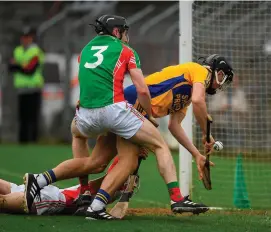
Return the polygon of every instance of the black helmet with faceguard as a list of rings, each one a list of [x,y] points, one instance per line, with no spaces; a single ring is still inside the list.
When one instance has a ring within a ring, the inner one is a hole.
[[[206,89],[206,92],[211,95],[216,93],[216,89],[212,88],[212,84],[215,80],[220,87],[218,89],[224,90],[232,81],[234,76],[233,70],[231,66],[227,60],[222,56],[215,54],[214,54],[207,57],[201,58],[199,59],[202,59],[201,64],[211,71],[211,78],[209,83]],[[218,81],[218,77],[217,73],[220,71],[224,72],[223,73],[223,77],[222,81]]]
[[[129,29],[129,27],[125,18],[121,16],[111,15],[103,15],[96,19],[96,24],[89,24],[92,25],[96,28],[95,29],[96,33],[102,35],[108,35],[115,36],[111,33],[113,33],[113,30],[116,26],[119,30],[120,35],[121,34]]]

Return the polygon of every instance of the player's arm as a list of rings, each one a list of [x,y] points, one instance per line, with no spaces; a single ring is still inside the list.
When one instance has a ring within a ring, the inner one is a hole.
[[[191,75],[190,76],[193,87],[192,98],[193,112],[197,121],[199,124],[202,131],[203,136],[207,135],[206,134],[207,126],[206,122],[207,116],[207,109],[205,97],[206,87],[205,88],[206,81],[209,77],[208,70],[202,66],[198,64],[194,63],[193,68],[189,71],[191,71]],[[211,146],[213,142],[213,138],[211,138],[211,142],[210,146]]]
[[[201,155],[197,148],[196,148],[187,136],[184,130],[181,125],[181,123],[185,116],[185,113],[182,111],[177,111],[179,112],[174,112],[174,113],[170,115],[170,119],[169,121],[168,128],[171,133],[179,143],[189,151],[192,155],[195,158],[200,155]]]
[[[197,82],[193,84],[192,102],[193,106],[193,112],[197,121],[199,124],[203,134],[206,134],[206,128],[207,108],[205,98],[205,87],[203,83],[201,83]]]
[[[195,117],[201,128],[202,132],[202,136],[203,140],[202,141],[205,146],[205,148],[209,153],[211,150],[211,149],[215,142],[214,138],[211,135],[211,139],[210,143],[206,143],[206,136],[207,126],[206,122],[207,116],[207,108],[205,98],[205,87],[203,83],[199,83],[197,82],[193,84],[193,89],[192,98],[193,110]]]
[[[144,76],[141,69],[140,60],[138,54],[133,50],[129,50],[130,52],[128,58],[128,68],[132,81],[136,88],[137,93],[139,102],[148,115],[149,116],[149,120],[155,124],[155,120],[152,115],[151,106],[151,98],[149,90],[144,80]]]
[[[152,116],[151,107],[151,99],[149,90],[144,80],[144,77],[142,72],[141,69],[137,68],[133,69],[130,69],[130,74],[132,81],[136,88],[137,93],[139,102],[149,116]]]
[[[198,150],[189,139],[186,134],[184,130],[180,125],[185,116],[185,113],[181,111],[171,114],[168,127],[173,136],[177,139],[176,140],[190,152],[194,158],[196,162],[199,174],[200,179],[202,179],[203,175],[203,167],[205,162],[205,158]]]

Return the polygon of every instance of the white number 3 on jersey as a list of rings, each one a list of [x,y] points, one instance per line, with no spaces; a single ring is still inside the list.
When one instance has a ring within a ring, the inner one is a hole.
[[[86,62],[84,66],[84,67],[89,69],[93,69],[100,65],[103,61],[104,57],[102,54],[106,49],[107,51],[108,46],[93,46],[92,45],[91,50],[98,50],[97,52],[92,55],[96,57],[97,57],[97,61],[93,63],[90,63]]]

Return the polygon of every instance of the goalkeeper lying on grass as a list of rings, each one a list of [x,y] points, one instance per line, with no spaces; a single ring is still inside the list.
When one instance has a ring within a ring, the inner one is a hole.
[[[80,193],[80,185],[78,185],[63,189],[59,189],[58,187],[52,185],[48,185],[41,190],[40,195],[40,199],[36,198],[32,207],[30,214],[43,215],[51,215],[60,214],[73,215],[78,208],[78,197]],[[23,206],[24,194],[25,186],[16,184],[5,180],[0,179],[0,213],[19,213],[17,214],[25,213]],[[95,196],[105,176],[89,181],[89,189],[92,195],[85,196],[85,198],[80,200],[92,201]],[[112,203],[119,198],[122,193],[126,188],[129,184],[130,179],[128,179],[122,187],[115,194],[110,203]],[[137,181],[133,183],[135,189],[138,187],[138,178]],[[108,172],[115,166],[115,162],[109,167]],[[85,216],[84,212],[82,212],[82,215],[77,214],[77,216]],[[81,201],[79,205],[83,204]],[[87,196],[90,199],[86,199]]]

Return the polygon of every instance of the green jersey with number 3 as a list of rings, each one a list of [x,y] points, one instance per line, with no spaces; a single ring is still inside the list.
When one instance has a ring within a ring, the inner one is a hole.
[[[78,75],[80,87],[80,95],[79,104],[84,108],[100,108],[118,102],[124,101],[123,84],[124,74],[131,69],[140,68],[140,63],[139,58],[136,52],[126,44],[113,36],[105,35],[98,35],[84,47],[79,58],[80,65],[79,66],[79,75]]]

